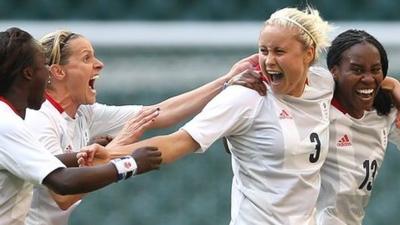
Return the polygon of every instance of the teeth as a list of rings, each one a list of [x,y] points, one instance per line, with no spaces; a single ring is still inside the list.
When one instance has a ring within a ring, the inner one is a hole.
[[[98,79],[99,77],[99,75],[97,75],[93,77],[92,80]]]
[[[372,94],[374,90],[372,89],[360,89],[356,91],[358,92],[356,93],[365,94]]]
[[[268,74],[272,75],[276,75],[281,74],[281,72],[275,71],[268,71],[267,70]]]

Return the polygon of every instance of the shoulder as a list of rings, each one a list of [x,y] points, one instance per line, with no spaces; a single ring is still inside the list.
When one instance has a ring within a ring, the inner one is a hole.
[[[40,110],[35,110],[27,109],[26,113],[25,122],[29,127],[36,130],[51,124],[58,124],[61,117],[61,115],[59,111],[53,107],[49,106],[48,104],[44,103],[41,108]]]
[[[237,106],[243,105],[252,106],[256,105],[265,98],[263,97],[265,96],[260,96],[257,92],[251,89],[238,85],[234,85],[230,86],[219,94],[216,98],[217,99],[222,103],[224,103]]]
[[[331,75],[330,71],[323,67],[319,66],[311,66],[309,70],[308,81],[310,86],[324,89],[333,90],[334,86],[334,82],[332,74]]]
[[[228,87],[219,94],[207,104],[200,114],[203,115],[207,115],[206,118],[211,117],[218,117],[220,116],[232,118],[251,118],[255,117],[260,108],[263,104],[265,96],[261,96],[255,91],[245,87],[238,85],[234,85]]]
[[[21,119],[16,118],[12,116],[5,115],[1,115],[2,117],[0,120],[0,133],[3,135],[7,135],[11,133],[18,133],[19,131],[24,129],[24,127],[23,120]]]

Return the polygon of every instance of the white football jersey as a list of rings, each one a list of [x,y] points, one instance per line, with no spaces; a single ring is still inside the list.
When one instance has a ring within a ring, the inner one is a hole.
[[[13,111],[12,106],[9,106],[4,99],[0,101],[0,225],[23,225],[29,208],[31,203],[32,191],[32,184],[41,184],[44,178],[53,171],[58,168],[65,166],[42,146],[32,134],[22,119]]]
[[[216,97],[191,121],[182,128],[201,146],[201,151],[205,151],[212,143],[223,136],[227,137],[232,155],[232,169],[234,175],[232,185],[231,225],[261,225],[270,224],[305,225],[315,224],[315,206],[320,186],[320,169],[325,159],[328,149],[329,104],[332,97],[334,84],[332,76],[325,68],[312,68],[303,95],[299,98],[288,96],[276,95],[268,89],[267,96],[259,96],[257,92],[241,86],[233,86],[229,87]]]
[[[31,110],[27,112],[26,121],[28,125],[35,131],[36,138],[53,154],[59,154],[79,151],[82,147],[87,146],[92,138],[101,135],[108,135],[115,136],[122,128],[126,121],[135,116],[143,106],[110,106],[96,103],[92,105],[83,105],[79,107],[75,118],[71,118],[54,99],[47,95],[47,99],[43,104],[39,111]],[[67,225],[70,214],[75,209],[80,202],[80,200],[66,210],[61,210],[51,196],[46,187],[38,186],[34,188],[31,210],[30,208],[26,222],[27,225],[39,225],[43,224],[50,225]]]
[[[333,100],[330,112],[331,121],[330,130],[330,144],[328,156],[321,170],[322,184],[321,190],[317,206],[317,218],[319,225],[343,225],[341,224],[361,225],[372,189],[374,181],[382,164],[387,146],[390,136],[390,141],[396,144],[400,144],[399,135],[399,130],[393,124],[398,110],[392,109],[388,116],[381,116],[377,114],[376,110],[365,112],[362,118],[358,119],[352,117],[346,113],[337,100]]]

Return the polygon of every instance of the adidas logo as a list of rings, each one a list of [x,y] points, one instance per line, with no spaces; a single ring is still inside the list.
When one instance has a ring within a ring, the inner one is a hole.
[[[282,119],[293,119],[292,116],[290,116],[288,112],[284,109],[283,108],[280,114],[279,113],[279,118]]]
[[[346,134],[342,136],[337,143],[338,148],[339,147],[352,146],[352,144],[347,134]]]

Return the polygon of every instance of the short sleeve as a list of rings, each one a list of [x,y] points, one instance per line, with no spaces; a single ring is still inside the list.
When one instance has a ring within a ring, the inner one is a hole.
[[[243,134],[245,132],[251,127],[255,117],[264,98],[263,96],[259,96],[258,93],[253,90],[240,86],[230,86],[210,101],[200,113],[181,128],[187,132],[201,147],[201,152],[204,152],[213,143],[218,139],[224,136],[237,135]]]
[[[96,103],[89,106],[81,106],[80,110],[87,118],[91,135],[90,139],[91,138],[101,135],[106,135],[116,136],[121,129],[128,120],[136,116],[143,106],[135,105],[117,106],[113,106]]]
[[[56,169],[59,168],[65,167],[64,165],[40,144],[26,127],[22,121],[17,123],[12,123],[2,122],[0,129],[0,167],[8,171],[15,176],[34,184],[41,184],[46,176]]]
[[[61,144],[61,136],[59,128],[58,130],[59,124],[56,123],[62,123],[65,121],[57,121],[57,118],[51,118],[51,116],[43,112],[34,110],[27,110],[25,122],[30,130],[33,131],[32,133],[34,136],[52,155],[63,154],[63,150]]]
[[[396,145],[397,149],[400,150],[400,129],[396,127],[395,121],[397,114],[398,111],[394,109],[393,109],[390,114],[389,116],[390,118],[391,125],[389,133],[389,142],[390,142],[395,145]]]

